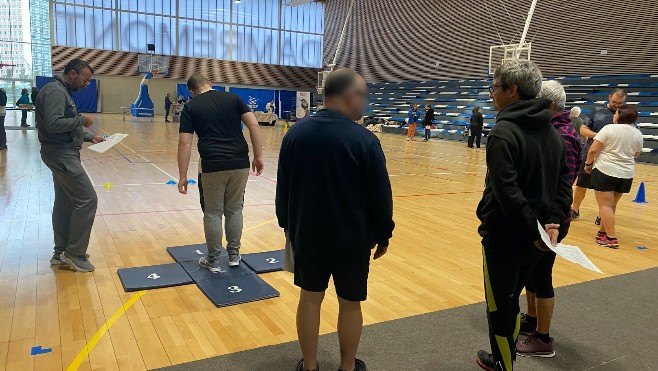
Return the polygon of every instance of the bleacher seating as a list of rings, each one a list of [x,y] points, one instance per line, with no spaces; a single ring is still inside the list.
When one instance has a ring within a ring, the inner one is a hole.
[[[369,108],[366,114],[390,120],[390,125],[383,127],[384,132],[406,133],[406,128],[398,128],[403,124],[411,103],[417,103],[422,117],[425,104],[429,104],[435,109],[435,119],[431,137],[452,140],[466,140],[464,133],[473,108],[477,106],[482,107],[485,123],[483,143],[486,142],[486,136],[494,124],[496,115],[487,89],[492,80],[454,80],[448,81],[394,82],[369,84],[370,94]],[[644,152],[638,161],[658,163],[658,75],[626,75],[620,76],[561,77],[557,78],[563,85],[567,93],[567,107],[578,106],[582,109],[581,117],[585,118],[595,106],[607,103],[607,97],[612,88],[621,87],[628,91],[627,103],[637,104],[640,115],[638,125],[645,138]],[[419,126],[418,131],[422,132],[423,128]]]

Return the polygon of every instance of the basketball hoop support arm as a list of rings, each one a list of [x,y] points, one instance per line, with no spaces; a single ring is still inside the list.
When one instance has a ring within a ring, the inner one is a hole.
[[[347,14],[337,45],[335,54],[332,63],[329,65],[332,72],[336,65],[338,56],[341,49],[342,45],[345,35],[347,26],[352,13],[353,5],[354,7],[355,0],[351,0],[351,1]]]
[[[538,0],[533,0],[530,8],[528,14],[525,24],[524,28],[519,44],[519,46],[516,51],[515,54],[517,60],[520,56],[521,52],[521,48],[524,45],[527,35],[536,6]]]

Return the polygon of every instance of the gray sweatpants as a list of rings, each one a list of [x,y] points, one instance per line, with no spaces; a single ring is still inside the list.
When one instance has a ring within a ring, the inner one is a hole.
[[[228,253],[239,253],[243,224],[243,214],[244,196],[250,169],[239,169],[200,174],[199,186],[202,198],[202,207],[204,211],[204,227],[209,259],[218,259],[221,253],[223,229],[222,224],[222,217],[225,216],[225,226]]]
[[[54,186],[54,205],[52,215],[52,221],[54,236],[55,252],[66,252],[71,255],[79,256],[86,254],[97,207],[97,195],[90,180],[81,164],[79,154],[42,153],[42,159],[46,166],[52,171]]]

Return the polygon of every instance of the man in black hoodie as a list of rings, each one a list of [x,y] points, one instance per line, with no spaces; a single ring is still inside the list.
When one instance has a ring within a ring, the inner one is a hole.
[[[494,129],[489,133],[487,148],[487,163],[488,169],[483,196],[478,206],[477,215],[481,222],[478,233],[482,236],[484,280],[492,355],[483,350],[478,353],[477,362],[485,370],[512,370],[516,354],[515,345],[518,334],[520,315],[518,299],[532,269],[547,248],[541,241],[538,222],[544,227],[555,246],[560,222],[566,218],[564,214],[571,202],[570,172],[566,162],[565,143],[551,124],[551,102],[546,99],[535,99],[541,88],[542,73],[534,63],[526,60],[514,60],[507,62],[497,69],[490,90],[495,109],[499,112]]]

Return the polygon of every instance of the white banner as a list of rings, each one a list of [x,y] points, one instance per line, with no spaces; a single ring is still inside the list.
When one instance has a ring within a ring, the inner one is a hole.
[[[298,91],[296,98],[296,115],[297,121],[306,118],[309,114],[309,110],[311,102],[311,92],[304,92]]]

